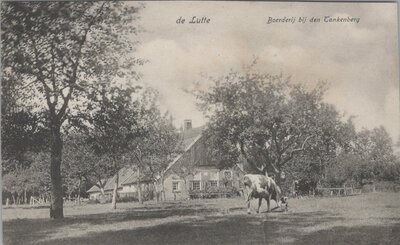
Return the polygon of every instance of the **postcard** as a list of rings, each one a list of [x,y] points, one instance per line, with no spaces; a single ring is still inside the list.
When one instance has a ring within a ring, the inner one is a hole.
[[[55,1],[1,2],[1,22],[2,94],[1,98],[2,216],[3,244],[20,244],[400,244],[400,117],[398,7],[396,2],[368,2],[158,1],[141,2],[131,1]]]

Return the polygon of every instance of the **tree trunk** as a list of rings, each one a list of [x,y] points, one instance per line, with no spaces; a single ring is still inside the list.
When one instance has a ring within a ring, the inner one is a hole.
[[[281,178],[280,174],[276,174],[278,175],[275,175],[275,183],[279,186],[281,186],[282,181]]]
[[[60,131],[60,126],[53,126],[51,129],[51,163],[50,167],[51,183],[51,195],[50,214],[50,218],[59,219],[63,218],[63,196],[62,183],[61,172],[62,152],[63,144]]]
[[[24,204],[27,204],[27,196],[26,189],[24,189]]]
[[[119,178],[119,171],[117,171],[116,175],[114,188],[113,192],[112,203],[112,208],[115,209],[116,209],[117,198],[117,194],[119,193],[117,193]]]
[[[161,179],[162,183],[161,181],[162,187],[161,195],[162,197],[162,201],[165,201],[165,192],[164,179],[164,175],[162,175]]]
[[[161,190],[157,182],[155,180],[154,185],[154,192],[156,199],[157,203],[160,202],[161,194]]]
[[[138,176],[137,182],[138,196],[138,200],[140,204],[143,204],[141,189],[140,182],[140,169],[138,166],[137,170]]]
[[[101,193],[104,197],[105,194],[104,187],[101,187],[100,190]]]
[[[79,177],[78,188],[78,200],[77,203],[79,207],[81,205],[80,200],[81,185],[81,180]]]
[[[17,204],[16,203],[15,197],[14,193],[12,193],[13,205]]]

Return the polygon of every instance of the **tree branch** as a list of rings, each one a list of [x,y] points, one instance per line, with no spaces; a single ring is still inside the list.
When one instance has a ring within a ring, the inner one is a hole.
[[[296,141],[297,140],[291,140],[295,138],[295,136],[291,137],[290,136],[290,140],[289,138],[288,141],[292,141],[288,143],[287,146],[282,149],[282,154],[286,152]],[[297,138],[301,137],[302,135],[301,133]]]
[[[313,137],[312,135],[310,136],[308,136],[304,141],[301,147],[302,148],[293,149],[295,150],[291,151],[289,157],[284,160],[280,163],[279,162],[279,166],[283,166],[285,164],[293,158],[295,153],[299,152],[304,150],[305,145],[308,140]]]
[[[69,100],[71,99],[73,91],[73,89],[71,86],[70,89],[67,95],[67,96],[62,95],[64,102],[61,108],[60,109],[59,113],[57,114],[57,118],[61,121],[65,114],[66,110],[68,107]]]
[[[53,90],[54,96],[53,94],[55,101],[54,99],[54,104],[57,105],[58,103],[58,97],[57,93],[58,93],[56,86],[55,73],[56,68],[55,65],[55,60],[54,45],[52,41],[51,44],[51,54],[52,60],[51,65],[51,69],[50,74],[51,72],[51,78],[53,89]]]
[[[283,154],[282,153],[280,145],[277,140],[276,133],[277,132],[273,132],[272,137],[273,135],[273,141],[274,141],[278,156],[279,155]]]
[[[80,60],[82,55],[82,50],[85,43],[87,39],[88,34],[91,28],[94,24],[96,20],[103,10],[104,6],[107,2],[103,2],[103,3],[99,9],[96,14],[89,23],[87,28],[84,30],[84,34],[79,42],[79,46],[76,59],[75,61],[71,61],[73,65],[73,70],[72,75],[68,83],[71,85],[76,83],[78,71],[79,63]],[[70,90],[66,97],[62,106],[57,116],[57,117],[60,121],[64,116],[73,92],[74,88],[73,86],[70,86]]]
[[[36,67],[38,70],[38,74],[36,74],[37,80],[42,83],[43,87],[44,87],[46,100],[47,104],[49,108],[50,113],[52,116],[56,115],[55,108],[55,104],[52,103],[50,98],[51,90],[44,80],[44,77],[42,73],[41,69],[39,65],[39,61],[38,57],[39,57],[38,51],[36,46],[36,42],[32,36],[30,36],[30,40],[31,40],[34,51],[36,63]]]

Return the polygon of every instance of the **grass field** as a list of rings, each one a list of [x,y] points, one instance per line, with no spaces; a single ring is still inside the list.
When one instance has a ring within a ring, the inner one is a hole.
[[[48,220],[48,209],[7,208],[2,210],[3,214],[3,243],[7,245],[14,244],[151,244],[400,244],[400,193],[371,193],[358,196],[326,198],[322,199],[289,199],[289,212],[284,213],[278,212],[266,213],[266,203],[262,206],[260,214],[246,214],[245,203],[243,199],[228,199],[196,200],[180,202],[148,203],[142,206],[135,203],[120,203],[117,211],[110,211],[110,205],[86,205],[78,207],[66,207],[64,211],[66,218],[62,220]],[[254,200],[251,207],[255,210],[258,201]]]

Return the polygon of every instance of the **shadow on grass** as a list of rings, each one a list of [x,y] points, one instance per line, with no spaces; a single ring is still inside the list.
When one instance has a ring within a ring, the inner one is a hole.
[[[49,209],[50,207],[50,205],[34,206],[23,205],[19,206],[18,205],[16,206],[7,206],[2,208],[5,209]]]
[[[197,207],[185,208],[172,206],[164,209],[146,208],[131,209],[125,212],[77,216],[69,217],[62,221],[42,220],[17,220],[4,223],[5,244],[28,244],[46,237],[57,229],[85,222],[92,224],[107,224],[111,226],[117,222],[132,220],[146,220],[174,216],[185,216],[196,215],[205,216],[200,220],[189,219],[182,221],[173,221],[167,224],[156,225],[148,227],[127,227],[123,230],[89,233],[82,237],[64,238],[46,241],[40,244],[283,244],[287,243],[304,244],[400,244],[400,220],[391,220],[398,221],[396,225],[378,226],[369,226],[335,227],[331,229],[323,229],[316,231],[306,232],[301,230],[305,228],[310,228],[333,222],[345,222],[345,218],[336,216],[327,212],[277,213],[253,215],[248,215],[243,212],[235,212],[227,214],[222,214],[213,210]]]
[[[122,211],[119,210],[116,212],[111,211],[107,213],[68,216],[61,220],[41,219],[17,219],[3,222],[3,232],[4,244],[32,244],[47,237],[51,234],[64,227],[72,227],[84,223],[91,225],[109,225],[111,226],[119,222],[134,221],[143,221],[155,219],[160,219],[168,217],[181,216],[206,215],[218,211],[217,209],[207,208],[203,205],[190,205],[190,207],[184,207],[183,205],[173,204],[162,208],[158,207],[145,207],[147,206],[132,208]]]
[[[343,217],[335,217],[334,215],[324,212],[305,212],[287,216],[280,218],[273,218],[264,222],[264,230],[267,237],[269,237],[272,244],[355,244],[400,244],[400,219],[388,218],[381,218],[380,221],[387,221],[387,225],[345,225],[346,221],[350,221]],[[344,226],[335,226],[331,228],[326,228],[332,222],[340,222]],[[305,231],[309,228],[309,232]]]
[[[299,244],[369,244],[373,245],[378,244],[391,244],[395,245],[400,244],[400,223],[389,225],[381,225],[348,227],[341,226],[330,229],[318,231],[304,236],[295,243]]]

